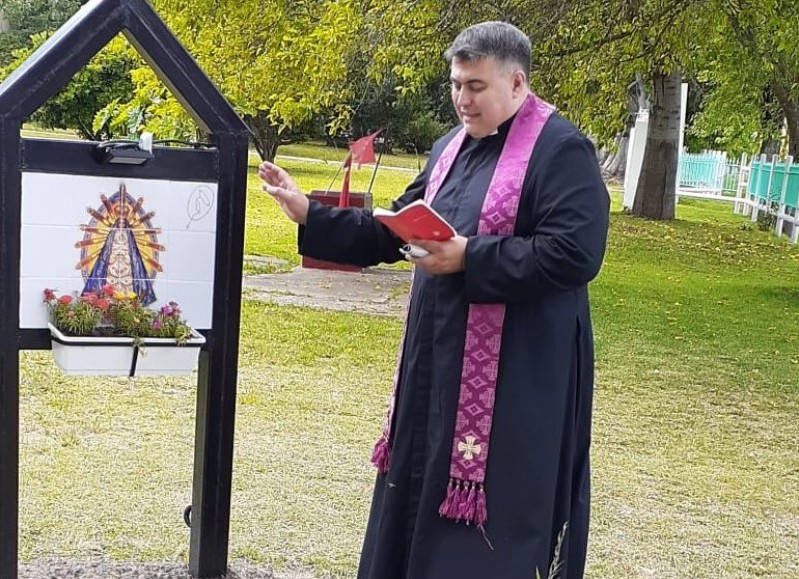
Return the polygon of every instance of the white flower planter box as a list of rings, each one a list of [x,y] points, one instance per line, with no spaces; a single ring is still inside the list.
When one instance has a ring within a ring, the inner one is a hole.
[[[52,350],[55,362],[65,375],[107,375],[130,376],[179,375],[190,374],[196,367],[201,346],[205,343],[205,337],[193,330],[192,335],[186,344],[177,345],[174,339],[160,338],[143,338],[137,348],[132,338],[118,337],[80,337],[66,336],[51,324],[47,324],[51,333]]]

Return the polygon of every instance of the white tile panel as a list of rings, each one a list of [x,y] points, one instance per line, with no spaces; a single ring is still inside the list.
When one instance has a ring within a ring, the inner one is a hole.
[[[46,309],[42,304],[42,292],[45,287],[58,289],[60,293],[83,290],[83,279],[75,266],[80,259],[80,249],[74,246],[85,237],[79,227],[92,221],[86,207],[98,209],[102,206],[100,194],[110,197],[118,191],[122,180],[117,178],[35,173],[23,173],[22,180],[21,289],[20,315],[22,328],[46,327]],[[150,222],[154,228],[159,228],[158,243],[166,248],[158,257],[164,271],[156,276],[154,287],[158,302],[151,307],[158,307],[170,301],[178,302],[192,324],[201,329],[210,328],[213,302],[213,279],[216,236],[217,184],[136,179],[125,179],[126,191],[135,199],[143,198],[142,210],[156,213]]]

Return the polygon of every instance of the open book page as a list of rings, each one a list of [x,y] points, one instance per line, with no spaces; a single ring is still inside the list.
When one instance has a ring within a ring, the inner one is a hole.
[[[422,240],[445,241],[458,234],[453,227],[431,207],[425,201],[420,199],[409,204],[396,212],[380,208],[375,209],[373,213],[374,217],[394,232],[398,237],[407,242],[413,239]]]

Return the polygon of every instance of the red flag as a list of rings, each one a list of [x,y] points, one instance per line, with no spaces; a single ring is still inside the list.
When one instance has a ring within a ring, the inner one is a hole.
[[[376,159],[374,149],[374,140],[376,137],[382,130],[378,130],[378,131],[347,144],[352,154],[353,159],[357,164],[359,170],[361,165],[367,163],[374,163]]]

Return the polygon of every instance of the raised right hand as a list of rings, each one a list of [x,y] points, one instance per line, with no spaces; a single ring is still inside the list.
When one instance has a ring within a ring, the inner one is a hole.
[[[258,176],[265,183],[263,189],[276,200],[287,217],[298,224],[306,224],[309,206],[308,198],[285,170],[272,163],[265,161],[259,165]]]

